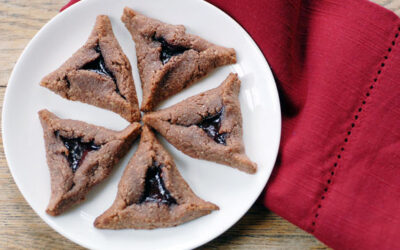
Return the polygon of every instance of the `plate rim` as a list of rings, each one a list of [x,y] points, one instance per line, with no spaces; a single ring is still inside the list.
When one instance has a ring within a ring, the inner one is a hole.
[[[8,105],[10,97],[8,97],[11,89],[15,88],[16,84],[9,84],[14,81],[16,69],[20,67],[21,60],[40,36],[45,29],[62,16],[68,14],[75,9],[84,7],[87,3],[96,0],[81,0],[61,12],[58,13],[53,17],[44,25],[38,31],[27,44],[18,58],[12,70],[8,80],[4,96],[2,112],[2,123],[1,121],[4,152],[8,168],[15,183],[26,202],[36,214],[39,217],[49,226],[58,233],[67,239],[77,244],[86,248],[91,248],[91,246],[85,242],[74,238],[71,236],[56,223],[41,214],[33,208],[26,197],[26,192],[22,191],[19,184],[22,180],[18,178],[9,161],[7,156],[9,154],[7,143],[8,139],[5,135],[5,119],[9,110]],[[213,9],[220,14],[229,19],[229,21],[235,23],[240,29],[242,33],[246,36],[248,41],[255,47],[257,52],[263,59],[262,61],[265,66],[265,70],[275,84],[273,84],[274,93],[272,94],[275,100],[272,101],[276,103],[277,119],[277,129],[279,133],[278,138],[271,149],[274,153],[274,166],[278,155],[281,138],[282,126],[282,116],[279,96],[276,82],[266,58],[257,44],[246,30],[234,19],[228,14],[216,6],[204,0],[190,0],[192,1],[204,4],[208,7]],[[273,165],[266,173],[264,188],[260,190],[255,198],[238,218],[233,220],[225,227],[212,237],[206,240],[192,244],[191,248],[196,248],[205,244],[215,239],[228,230],[242,218],[254,204],[265,188],[269,180],[274,167]]]

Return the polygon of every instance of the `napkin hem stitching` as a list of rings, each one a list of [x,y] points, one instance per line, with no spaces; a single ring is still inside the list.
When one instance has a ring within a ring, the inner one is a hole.
[[[353,119],[354,119],[350,126],[350,129],[345,133],[347,134],[345,137],[344,142],[340,148],[338,155],[335,157],[337,158],[333,165],[329,170],[329,177],[326,183],[321,196],[315,212],[314,217],[311,223],[311,232],[312,234],[315,230],[317,218],[319,217],[319,211],[322,207],[323,200],[325,199],[330,186],[335,175],[335,171],[338,167],[339,162],[342,157],[342,153],[345,149],[345,146],[348,142],[348,137],[352,134],[352,130],[355,126],[359,118],[358,114],[362,112],[363,108],[361,107],[365,106],[367,100],[370,95],[370,93],[374,88],[377,83],[389,57],[390,54],[397,43],[397,39],[400,33],[400,26],[396,27],[396,32],[390,46],[388,47],[387,52],[380,64],[375,76],[374,75],[373,81],[368,88],[367,93],[366,91],[365,97],[362,101],[361,105],[356,112]]]

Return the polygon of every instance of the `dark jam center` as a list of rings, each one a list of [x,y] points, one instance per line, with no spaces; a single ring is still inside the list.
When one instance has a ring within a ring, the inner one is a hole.
[[[105,63],[104,58],[102,55],[99,45],[97,45],[94,49],[96,52],[100,54],[99,57],[98,57],[93,61],[86,63],[81,69],[92,71],[99,74],[107,76],[111,78],[115,81],[115,79],[111,71],[109,71],[106,67]]]
[[[164,204],[168,205],[177,204],[176,200],[172,197],[167,189],[166,189],[161,175],[162,171],[161,166],[155,163],[153,166],[149,167],[146,173],[144,192],[138,203],[148,202],[152,202]]]
[[[219,143],[220,144],[226,145],[226,137],[227,133],[219,133],[219,130],[221,126],[222,115],[223,113],[223,107],[217,114],[204,118],[201,123],[197,124],[197,125],[205,131],[209,137],[213,138],[215,142]]]
[[[82,142],[82,138],[68,138],[61,136],[58,137],[62,140],[62,141],[64,145],[68,150],[68,155],[66,156],[70,166],[73,172],[76,172],[80,165],[82,163],[88,152],[96,150],[99,150],[101,146],[100,145],[96,145],[93,141],[87,142]],[[56,136],[58,136],[58,131],[57,133],[56,131]]]
[[[189,49],[184,47],[170,44],[163,38],[162,37],[158,37],[158,38],[154,36],[152,39],[157,42],[161,43],[161,48],[160,59],[163,64],[166,64],[171,58],[171,57],[184,53],[184,52]]]
[[[105,64],[104,58],[102,55],[99,45],[97,45],[94,49],[98,54],[99,52],[99,57],[98,57],[93,61],[87,63],[80,69],[87,70],[94,72],[98,74],[107,76],[111,78],[114,82],[116,87],[115,91],[122,97],[125,99],[126,99],[120,92],[120,91],[116,82],[115,76],[113,74],[110,70],[108,70]]]

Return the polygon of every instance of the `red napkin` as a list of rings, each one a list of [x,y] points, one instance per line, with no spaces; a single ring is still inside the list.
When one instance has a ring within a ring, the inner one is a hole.
[[[61,12],[72,5],[80,1],[81,0],[70,0],[67,4],[60,9],[60,13]]]
[[[400,249],[400,243],[400,179],[400,44],[400,20],[395,14],[367,1],[361,0],[208,0],[237,20],[249,33],[257,43],[267,59],[274,73],[279,88],[283,115],[283,126],[281,147],[276,166],[267,187],[264,202],[269,209],[314,235],[329,246],[340,249]]]

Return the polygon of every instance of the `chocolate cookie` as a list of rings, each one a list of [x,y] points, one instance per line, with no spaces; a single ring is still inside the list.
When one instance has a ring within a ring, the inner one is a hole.
[[[139,123],[134,123],[130,125],[124,130],[119,132],[86,123],[81,121],[60,119],[49,111],[45,110],[40,110],[39,117],[43,128],[46,151],[46,156],[51,178],[51,197],[46,212],[51,215],[55,216],[61,213],[75,204],[84,200],[86,195],[92,187],[108,177],[114,166],[129,149],[133,141],[137,138],[141,131]]]
[[[153,132],[146,126],[144,126],[138,150],[131,159],[123,174],[119,184],[117,196],[112,206],[95,220],[94,224],[96,228],[109,229],[121,229],[125,228],[144,229],[149,229],[175,226],[208,214],[213,210],[219,209],[216,205],[205,201],[196,196],[181,176],[176,167],[172,158],[157,140]]]
[[[130,122],[139,121],[140,115],[134,82],[129,61],[120,46],[113,33],[110,21],[107,16],[101,15],[97,17],[95,25],[92,32],[85,45],[75,53],[59,68],[42,79],[41,85],[49,89],[63,97],[70,100],[84,102],[102,108],[110,110],[117,113]]]
[[[122,20],[130,32],[135,43],[138,65],[143,91],[143,98],[141,106],[141,110],[146,112],[152,110],[162,101],[186,88],[194,83],[217,67],[229,64],[236,63],[236,57],[235,50],[222,47],[211,43],[195,35],[186,34],[184,26],[167,24],[140,14],[129,8],[125,7]]]
[[[255,173],[257,169],[257,164],[249,160],[245,153],[242,137],[242,120],[239,100],[238,97],[241,83],[236,74],[231,73],[220,86],[187,99],[166,109],[146,114],[143,118],[144,122],[152,127],[167,139],[171,144],[184,153],[194,158],[204,159],[231,166],[248,173]]]

